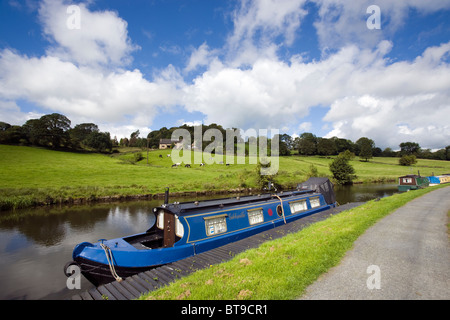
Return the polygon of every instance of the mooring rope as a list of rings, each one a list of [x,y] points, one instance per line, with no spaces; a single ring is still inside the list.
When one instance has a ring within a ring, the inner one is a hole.
[[[103,249],[105,252],[105,253],[109,266],[112,276],[114,277],[116,281],[121,282],[122,280],[122,279],[116,272],[114,267],[112,253],[110,248],[102,243],[100,245]]]
[[[278,195],[274,194],[272,196],[276,197],[280,200],[282,213],[284,221],[285,225],[286,223],[285,215],[284,213],[283,202],[282,200]]]

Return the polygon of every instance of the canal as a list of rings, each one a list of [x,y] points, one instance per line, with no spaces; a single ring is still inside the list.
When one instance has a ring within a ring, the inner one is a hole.
[[[101,203],[89,205],[37,208],[27,209],[9,213],[1,213],[0,222],[0,299],[22,299],[26,300],[37,299],[66,299],[81,291],[87,290],[93,286],[82,276],[81,290],[69,290],[66,286],[67,279],[63,273],[65,263],[71,260],[72,251],[75,245],[84,241],[95,242],[99,239],[104,238],[109,239],[142,232],[154,224],[155,218],[151,209],[162,204],[164,200],[153,200],[151,201],[137,201],[110,203],[106,204]],[[341,204],[352,202],[366,201],[376,198],[386,197],[398,192],[396,184],[363,184],[336,188],[337,201]],[[173,199],[169,201],[189,201],[194,199]],[[198,198],[202,200],[207,198]]]

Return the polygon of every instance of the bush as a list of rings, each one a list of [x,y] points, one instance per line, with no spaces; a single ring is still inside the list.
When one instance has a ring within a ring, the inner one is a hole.
[[[269,184],[269,182],[274,185],[277,190],[280,186],[275,180],[278,174],[278,171],[272,170],[271,165],[270,163],[266,164],[264,164],[259,161],[255,169],[256,181],[257,186],[260,190],[264,190],[264,188],[268,188]],[[266,174],[262,174],[263,171]]]
[[[319,176],[317,167],[316,167],[312,164],[311,164],[309,169],[309,173],[308,171],[306,176],[308,180],[309,178],[313,177],[317,177]]]
[[[339,153],[339,157],[342,157],[349,161],[350,161],[351,159],[352,161],[355,156],[355,154],[347,149],[343,152]]]
[[[330,165],[330,171],[332,172],[333,176],[336,181],[336,183],[341,185],[352,184],[353,179],[357,178],[356,177],[354,168],[349,164],[347,158],[342,156],[338,156]]]
[[[403,155],[399,160],[399,164],[403,166],[411,166],[413,164],[417,163],[416,156],[414,155]]]
[[[135,153],[134,156],[134,162],[136,163],[144,159],[144,158],[141,152],[137,152],[139,153]]]

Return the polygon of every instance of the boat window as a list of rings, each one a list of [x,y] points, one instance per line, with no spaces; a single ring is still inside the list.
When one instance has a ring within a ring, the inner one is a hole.
[[[306,200],[302,200],[298,201],[292,202],[289,203],[290,207],[291,213],[296,213],[298,212],[307,210],[307,207]]]
[[[182,238],[184,234],[184,228],[180,221],[179,220],[178,216],[174,216],[176,217],[175,222],[175,232],[178,237]]]
[[[316,197],[308,199],[310,200],[311,208],[315,208],[320,206],[320,201],[319,197]]]
[[[260,208],[256,209],[248,210],[248,216],[250,225],[252,225],[260,223],[264,221],[263,210],[262,208]]]
[[[283,215],[283,209],[281,205],[278,205],[276,209],[277,215],[280,217],[284,216]]]
[[[160,229],[164,229],[164,211],[162,210],[160,210],[157,216],[157,227]]]
[[[206,231],[208,236],[214,235],[226,232],[227,231],[226,216],[222,216],[218,217],[214,217],[206,219],[205,220]]]
[[[403,178],[403,183],[412,183],[412,178]]]

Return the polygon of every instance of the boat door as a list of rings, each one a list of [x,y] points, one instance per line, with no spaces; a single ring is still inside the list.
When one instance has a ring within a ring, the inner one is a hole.
[[[157,221],[157,227],[162,230],[163,230],[163,247],[171,247],[174,245],[175,241],[175,217],[173,213],[169,211],[165,210],[161,210],[158,212]]]

